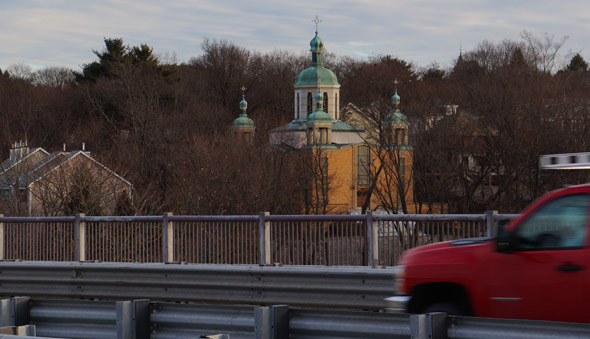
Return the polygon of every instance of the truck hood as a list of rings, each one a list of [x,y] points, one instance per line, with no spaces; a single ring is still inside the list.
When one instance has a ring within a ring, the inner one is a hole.
[[[464,253],[467,251],[477,250],[468,247],[474,246],[479,248],[493,240],[495,238],[489,238],[476,238],[462,239],[431,244],[418,247],[406,251],[398,263],[401,265],[405,265],[414,260],[421,258],[428,257],[432,259],[437,258],[447,258],[447,260],[455,256],[455,254]]]

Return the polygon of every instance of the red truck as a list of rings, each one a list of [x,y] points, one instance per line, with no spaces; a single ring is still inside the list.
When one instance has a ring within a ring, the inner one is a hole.
[[[388,299],[392,308],[412,313],[446,312],[450,314],[484,317],[545,320],[590,323],[590,268],[589,227],[590,185],[579,185],[555,191],[542,197],[528,207],[515,219],[499,230],[497,237],[459,240],[422,246],[406,252],[395,267],[397,296]]]

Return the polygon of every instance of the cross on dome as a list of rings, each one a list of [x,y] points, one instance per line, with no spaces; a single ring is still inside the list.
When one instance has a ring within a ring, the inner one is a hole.
[[[322,20],[319,19],[318,15],[316,15],[315,19],[312,20],[312,23],[313,21],[316,25],[316,29],[315,32],[317,35],[318,31],[318,26],[320,22],[321,24]]]

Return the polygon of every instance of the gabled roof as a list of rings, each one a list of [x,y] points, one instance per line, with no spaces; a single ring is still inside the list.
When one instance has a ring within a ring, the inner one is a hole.
[[[0,187],[14,186],[17,182],[21,188],[25,188],[29,180],[30,169],[38,167],[40,163],[45,161],[50,155],[49,153],[42,148],[33,148],[23,157],[15,158],[11,157],[0,164]]]
[[[0,187],[12,186],[18,182],[19,188],[23,189],[41,179],[76,157],[83,156],[92,162],[105,170],[110,174],[116,177],[128,185],[133,186],[130,182],[91,157],[89,153],[81,150],[69,152],[54,152],[50,154],[42,148],[35,148],[26,156],[15,161],[10,159],[5,160],[2,164],[2,168],[0,172]],[[29,168],[23,168],[22,171],[16,170],[12,172],[19,163],[24,163],[28,160],[35,160],[28,164]],[[43,155],[38,159],[34,159],[34,154]]]
[[[21,158],[15,159],[10,158],[3,161],[0,165],[0,175],[15,166],[16,164],[21,163],[32,160],[36,155],[40,154],[43,156],[49,156],[49,153],[42,148],[38,147],[31,150],[30,149],[27,155]]]
[[[127,185],[132,186],[130,182],[119,175],[90,156],[89,152],[78,150],[79,151],[65,152],[54,152],[47,159],[31,172],[29,178],[30,178],[29,185],[33,184],[49,174],[50,173],[59,168],[74,158],[81,156],[86,158],[122,181]]]

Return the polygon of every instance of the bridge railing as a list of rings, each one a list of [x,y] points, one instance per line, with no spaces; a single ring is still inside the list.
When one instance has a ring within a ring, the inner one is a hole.
[[[503,215],[491,210],[485,214],[441,215],[380,215],[369,212],[363,215],[271,215],[267,213],[247,216],[177,216],[169,213],[159,216],[86,216],[82,214],[65,217],[0,217],[0,260],[76,261],[127,262],[176,262],[230,264],[281,264],[288,265],[389,266],[394,265],[405,250],[430,243],[467,238],[493,236],[498,222],[509,220],[517,215]]]

